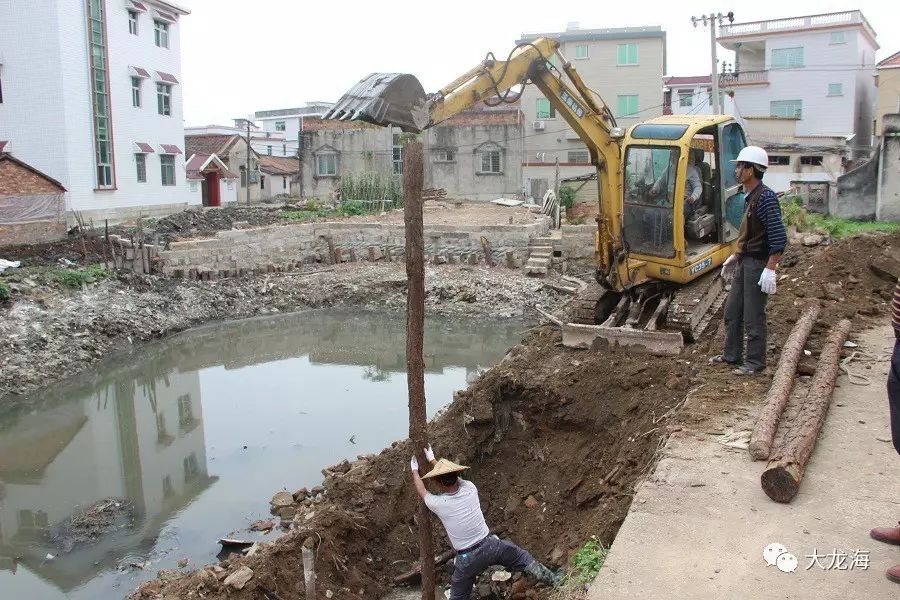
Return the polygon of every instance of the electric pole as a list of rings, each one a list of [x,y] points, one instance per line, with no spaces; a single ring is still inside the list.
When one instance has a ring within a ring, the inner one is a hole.
[[[250,176],[251,154],[250,129],[250,120],[248,115],[246,122],[246,167],[245,165],[246,173],[246,196],[247,204],[250,205]]]
[[[719,91],[719,80],[717,59],[716,22],[722,25],[724,19],[728,19],[729,23],[732,23],[734,19],[734,13],[730,11],[726,14],[718,13],[712,13],[698,17],[691,16],[692,25],[696,28],[698,23],[702,21],[704,27],[708,25],[710,30],[711,50],[711,72],[712,98],[713,114],[722,114],[722,109]]]

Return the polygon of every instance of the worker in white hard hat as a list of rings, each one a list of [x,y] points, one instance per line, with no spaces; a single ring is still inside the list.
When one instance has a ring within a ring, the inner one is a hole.
[[[734,375],[751,375],[761,372],[766,366],[767,339],[766,308],[767,298],[776,292],[777,266],[786,246],[787,238],[777,195],[761,181],[769,163],[765,149],[755,146],[748,146],[742,149],[735,160],[735,174],[745,193],[745,206],[735,253],[726,260],[722,268],[722,278],[732,283],[725,305],[724,317],[726,329],[724,353],[709,359],[714,363],[727,363],[735,366]]]
[[[469,468],[446,459],[436,460],[430,446],[424,450],[425,457],[434,466],[427,474],[420,477],[417,459],[413,456],[410,462],[414,487],[426,505],[441,521],[456,553],[449,600],[469,600],[477,577],[491,565],[501,565],[510,570],[521,571],[542,583],[555,587],[562,582],[562,573],[552,571],[534,558],[529,552],[507,540],[501,540],[490,532],[481,509],[478,492],[475,485],[459,476]],[[433,494],[428,492],[423,480],[433,481],[439,493]]]

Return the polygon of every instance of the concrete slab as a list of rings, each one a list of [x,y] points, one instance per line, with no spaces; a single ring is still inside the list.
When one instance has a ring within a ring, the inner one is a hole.
[[[603,567],[587,596],[590,600],[618,598],[666,599],[790,599],[809,598],[844,600],[850,598],[876,600],[900,597],[900,585],[887,580],[883,571],[900,562],[900,548],[872,540],[868,534],[870,527],[895,525],[900,517],[900,458],[889,441],[888,409],[884,386],[889,363],[880,361],[862,372],[871,377],[871,386],[856,386],[841,376],[831,407],[798,496],[789,504],[776,504],[765,495],[758,482],[765,463],[751,461],[746,451],[725,447],[711,437],[708,441],[686,436],[672,437],[653,475],[640,488]],[[797,571],[786,573],[766,564],[762,550],[774,541],[782,544],[798,559]],[[894,341],[890,326],[859,334],[860,349],[878,353],[890,351]],[[853,569],[824,569],[811,559],[818,553],[820,565],[830,566],[841,551],[850,554],[859,550],[868,553],[868,569],[861,569],[862,557]]]

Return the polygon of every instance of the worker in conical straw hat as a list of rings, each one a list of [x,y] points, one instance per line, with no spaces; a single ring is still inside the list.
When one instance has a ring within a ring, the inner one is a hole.
[[[451,544],[457,552],[451,583],[450,600],[469,600],[475,582],[478,576],[490,566],[501,565],[512,571],[521,571],[541,582],[553,586],[559,585],[563,575],[554,572],[534,559],[530,553],[507,540],[501,540],[490,532],[481,509],[478,491],[473,483],[462,478],[461,474],[469,468],[444,458],[436,460],[430,445],[424,452],[433,469],[420,478],[418,463],[414,455],[410,462],[414,487],[428,508],[441,520]],[[434,483],[437,493],[429,493],[424,483],[426,479]]]

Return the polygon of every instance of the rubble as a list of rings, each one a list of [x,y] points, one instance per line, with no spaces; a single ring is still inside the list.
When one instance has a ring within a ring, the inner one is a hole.
[[[224,585],[232,588],[235,590],[242,590],[247,583],[252,578],[254,574],[253,570],[245,566],[242,566],[231,574],[226,577],[224,581]]]

